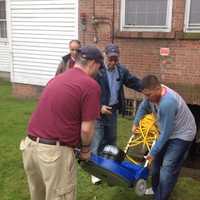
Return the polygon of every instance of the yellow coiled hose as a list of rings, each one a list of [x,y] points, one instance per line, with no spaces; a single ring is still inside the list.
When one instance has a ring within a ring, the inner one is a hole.
[[[159,135],[159,130],[156,124],[156,119],[154,115],[152,114],[147,114],[140,120],[138,129],[136,129],[135,134],[132,135],[129,140],[126,147],[125,146],[125,151],[127,159],[136,164],[138,164],[138,160],[137,162],[133,157],[129,156],[127,152],[131,147],[134,150],[135,147],[140,145],[145,151],[149,152],[153,144],[157,139]]]

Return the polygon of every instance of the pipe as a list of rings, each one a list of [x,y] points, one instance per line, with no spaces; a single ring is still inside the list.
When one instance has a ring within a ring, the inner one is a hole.
[[[96,4],[96,0],[93,0],[93,16],[94,18],[96,14],[95,10]]]
[[[98,27],[94,26],[94,31],[95,37],[94,35],[93,41],[94,43],[98,43],[99,38],[98,40],[98,33],[97,28]],[[96,8],[95,10],[96,6],[96,0],[93,0],[93,16],[92,17],[94,21],[96,17]]]
[[[115,0],[113,0],[113,10],[112,23],[112,39],[111,37],[112,43],[114,43],[114,33],[115,29],[114,31],[115,19]]]

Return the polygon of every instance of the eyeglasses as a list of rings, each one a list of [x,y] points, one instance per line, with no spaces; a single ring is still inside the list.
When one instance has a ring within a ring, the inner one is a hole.
[[[110,62],[115,61],[113,62],[118,62],[118,57],[108,57],[108,61]]]
[[[70,51],[74,51],[78,52],[80,50],[78,49],[70,49]]]

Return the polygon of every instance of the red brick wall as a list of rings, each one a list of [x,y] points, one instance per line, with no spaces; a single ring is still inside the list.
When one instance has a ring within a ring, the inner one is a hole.
[[[39,97],[41,93],[43,88],[42,86],[38,86],[25,84],[19,84],[13,83],[12,86],[12,95],[13,95],[18,98],[23,99],[39,98]]]
[[[188,103],[199,104],[200,106],[200,41],[196,39],[189,40],[184,38],[183,30],[185,7],[185,1],[181,0],[173,0],[172,27],[172,31],[169,33],[155,33],[151,32],[147,33],[141,32],[138,33],[134,32],[120,32],[120,0],[115,0],[114,21],[114,42],[119,45],[121,52],[121,62],[127,66],[131,72],[141,77],[146,74],[155,74],[159,76],[162,74],[161,78],[163,82],[171,86],[181,93]],[[82,43],[87,44],[96,44],[93,42],[96,35],[94,26],[92,24],[92,17],[94,13],[97,18],[101,17],[100,22],[97,26],[96,30],[99,40],[96,45],[102,49],[108,43],[112,42],[112,33],[113,1],[91,0],[79,0],[80,15],[86,14],[86,31],[80,30],[79,32]],[[161,47],[168,47],[170,50],[170,56],[166,59],[168,64],[162,64],[162,60],[165,59],[160,56],[159,52]],[[133,93],[129,91],[127,93],[128,97],[133,97]],[[93,9],[94,3],[95,1],[95,9]]]

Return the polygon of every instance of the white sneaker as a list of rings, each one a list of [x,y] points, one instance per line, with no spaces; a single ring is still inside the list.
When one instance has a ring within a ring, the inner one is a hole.
[[[152,188],[147,188],[145,192],[145,195],[154,195],[154,192]]]
[[[91,176],[91,181],[93,184],[97,184],[101,182],[101,178],[100,180],[99,178],[92,175]]]

